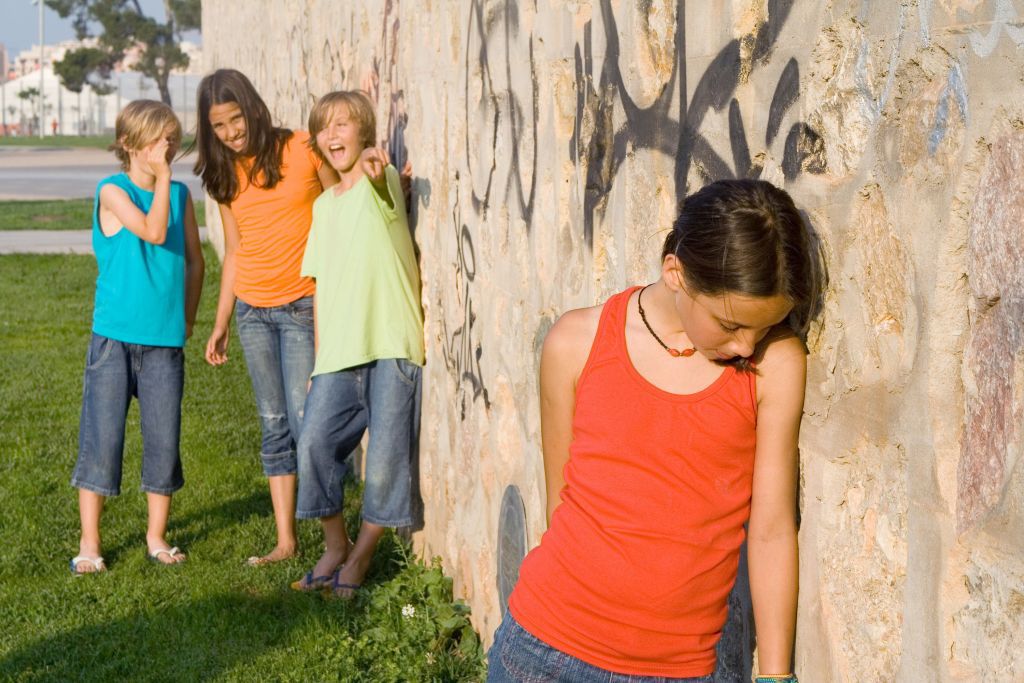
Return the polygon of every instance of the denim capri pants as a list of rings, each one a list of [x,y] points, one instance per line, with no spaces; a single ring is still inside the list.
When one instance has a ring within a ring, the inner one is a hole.
[[[236,305],[237,328],[254,392],[262,433],[260,456],[265,477],[296,474],[296,444],[301,429],[308,382],[314,366],[313,296],[306,296],[286,304],[270,307],[252,306],[238,298]]]
[[[342,511],[344,478],[347,458],[368,428],[369,436],[365,459],[365,480],[362,513],[364,521],[391,528],[413,525],[418,485],[413,479],[417,468],[421,390],[421,368],[407,359],[380,359],[367,364],[336,372],[314,375],[306,403],[303,427],[298,446],[298,489],[296,517],[301,518],[321,518],[335,515]]]
[[[542,683],[546,682],[581,683],[713,683],[714,674],[696,677],[674,678],[619,673],[600,668],[554,648],[536,637],[522,627],[513,617],[509,611],[505,615],[496,633],[494,642],[488,653],[488,683]]]
[[[141,490],[168,496],[184,485],[179,447],[182,397],[184,382],[184,356],[182,348],[153,346],[125,343],[93,333],[89,345],[84,378],[78,456],[71,480],[73,486],[107,496],[117,496],[120,492],[126,417],[132,397],[138,398],[143,444]]]

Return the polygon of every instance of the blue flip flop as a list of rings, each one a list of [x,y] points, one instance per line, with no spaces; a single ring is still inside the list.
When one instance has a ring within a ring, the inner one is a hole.
[[[330,588],[324,588],[325,595],[332,598],[346,601],[353,600],[362,587],[361,584],[339,582],[340,569],[334,573]],[[339,595],[339,590],[347,590],[352,592],[348,595]]]
[[[312,569],[307,572],[303,578],[290,584],[290,589],[300,592],[313,592],[321,590],[332,584],[336,581],[338,570],[329,575],[313,576],[313,571]]]

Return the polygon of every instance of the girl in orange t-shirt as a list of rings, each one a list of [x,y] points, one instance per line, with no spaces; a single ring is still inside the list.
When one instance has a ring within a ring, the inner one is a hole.
[[[826,271],[806,226],[788,194],[762,180],[717,181],[687,198],[662,250],[660,278],[653,284],[627,289],[600,306],[570,311],[557,320],[544,342],[540,374],[542,434],[549,526],[539,545],[526,558],[489,656],[489,681],[606,681],[621,673],[635,680],[713,680],[717,648],[747,526],[750,581],[758,639],[759,680],[795,681],[791,668],[797,601],[796,491],[798,468],[797,444],[805,389],[806,351],[799,338],[819,309]]]
[[[261,460],[268,480],[277,530],[277,544],[269,553],[248,558],[253,566],[294,557],[297,547],[295,528],[296,448],[308,382],[314,366],[313,281],[299,274],[311,222],[313,202],[325,188],[337,183],[337,174],[307,147],[308,133],[273,126],[269,110],[248,79],[236,70],[220,69],[203,78],[198,89],[197,160],[194,171],[202,177],[204,188],[219,204],[225,247],[216,319],[204,353],[207,361],[216,366],[226,363],[231,315],[235,309],[239,335],[254,390],[262,431]]]

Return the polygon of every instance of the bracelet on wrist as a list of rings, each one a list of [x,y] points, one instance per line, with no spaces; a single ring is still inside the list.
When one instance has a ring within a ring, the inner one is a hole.
[[[796,675],[792,673],[787,674],[773,675],[758,675],[755,679],[755,683],[799,683]]]

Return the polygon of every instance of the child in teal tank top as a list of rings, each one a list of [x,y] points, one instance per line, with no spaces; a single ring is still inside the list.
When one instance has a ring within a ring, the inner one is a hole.
[[[138,398],[143,436],[142,489],[147,492],[148,520],[146,539],[148,559],[161,564],[178,564],[186,557],[165,539],[172,493],[184,485],[179,450],[181,400],[184,380],[183,347],[192,330],[202,285],[204,264],[194,212],[188,190],[183,184],[171,181],[170,163],[181,141],[181,126],[172,110],[161,102],[142,100],[129,103],[117,118],[115,143],[111,148],[122,163],[123,172],[99,182],[93,216],[93,245],[98,267],[93,323],[84,380],[78,456],[71,483],[78,488],[81,529],[79,553],[69,564],[73,575],[101,572],[107,568],[101,555],[100,522],[105,497],[119,495],[126,414],[132,396]]]

